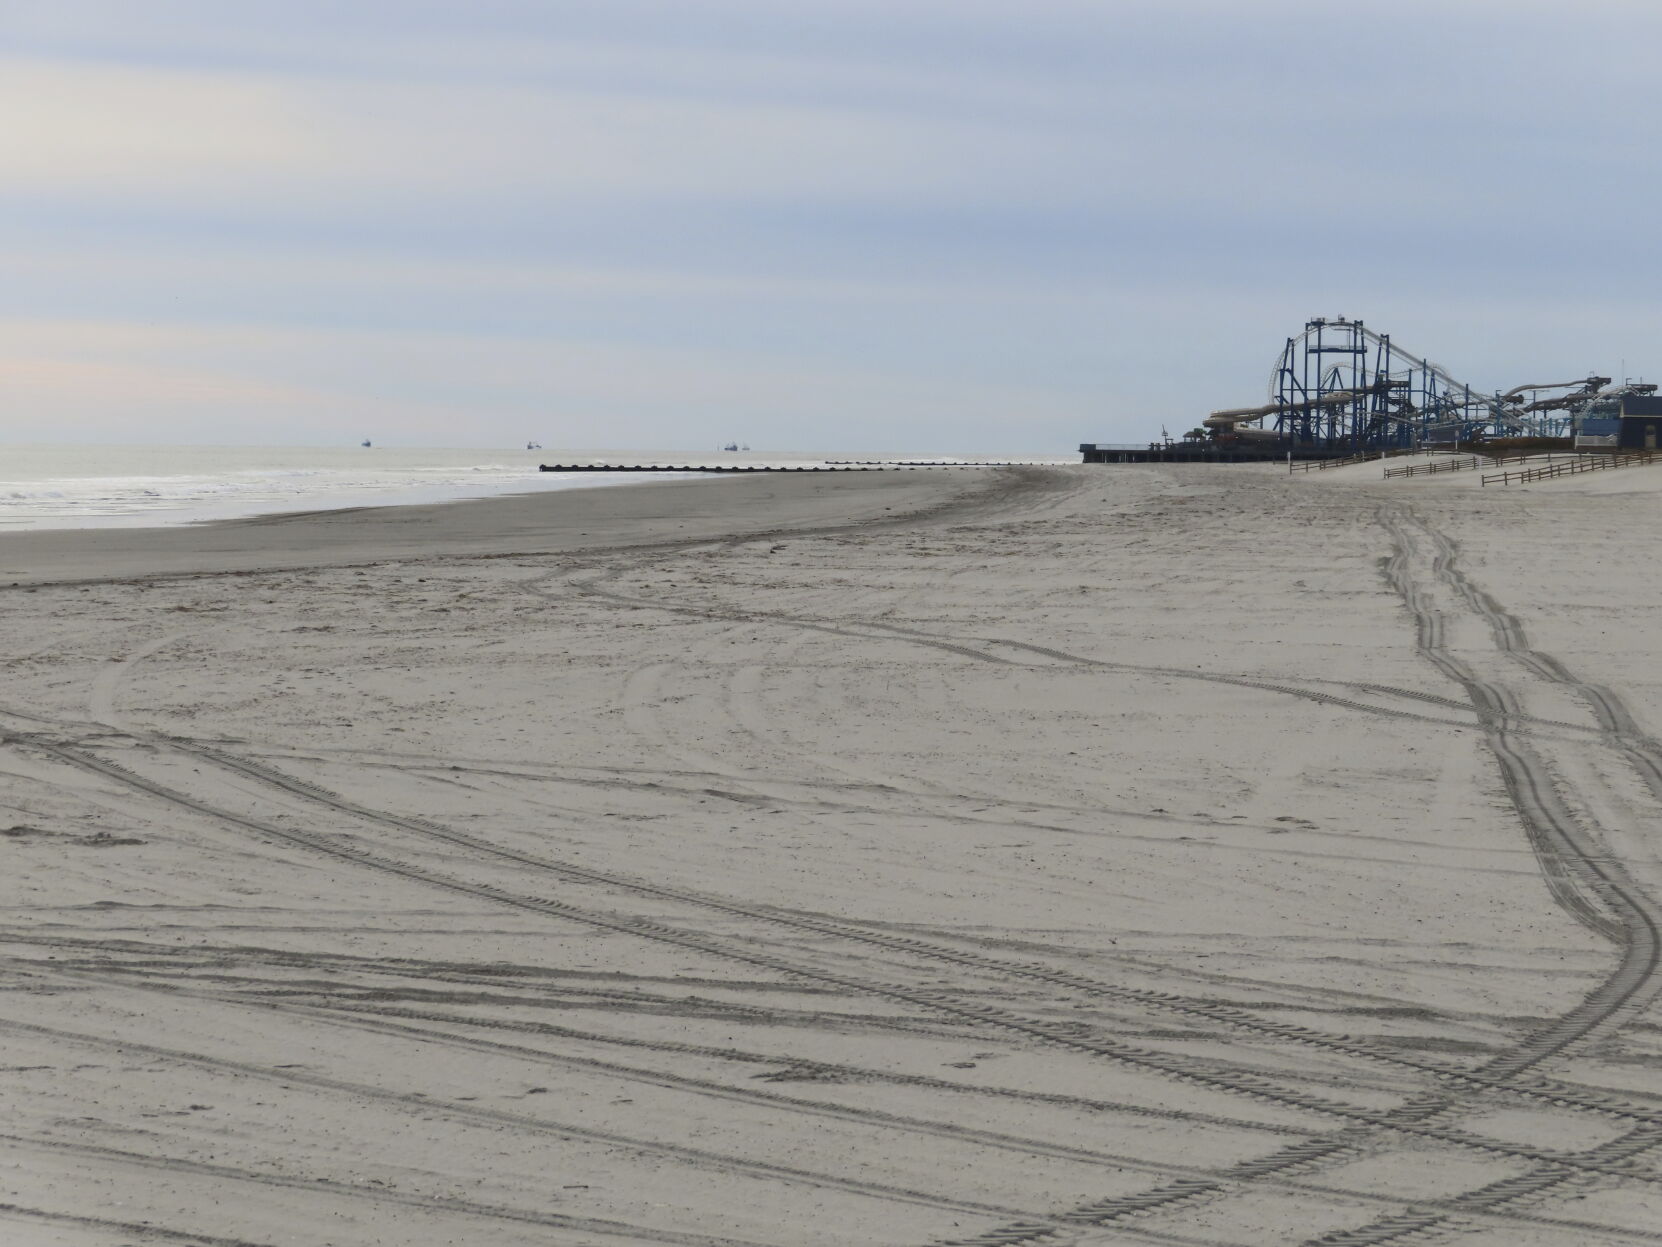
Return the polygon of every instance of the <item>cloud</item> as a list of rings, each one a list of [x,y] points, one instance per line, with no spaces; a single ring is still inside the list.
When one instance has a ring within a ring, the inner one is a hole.
[[[284,92],[274,85],[224,74],[186,73],[13,61],[0,64],[0,109],[9,121],[0,131],[0,176],[12,195],[38,195],[78,191],[159,193],[176,198],[230,182],[265,184],[316,166],[324,147],[285,105]]]
[[[1662,11],[1648,5],[1404,1],[1380,24],[1326,4],[1043,0],[1015,9],[1003,1],[613,0],[604,5],[416,0],[93,3],[59,0],[1,14],[0,106],[13,121],[0,136],[0,310],[19,339],[0,346],[37,407],[128,421],[147,436],[196,435],[216,408],[330,437],[344,425],[529,437],[528,419],[603,420],[624,439],[814,443],[824,435],[997,448],[1006,431],[1037,450],[1194,421],[1196,412],[1254,398],[1279,342],[1315,313],[1359,315],[1478,384],[1503,384],[1559,351],[1570,370],[1642,357],[1661,326],[1644,300],[1658,270],[1650,163],[1662,117],[1646,107]]]
[[[186,204],[204,195],[261,206],[280,193],[279,208],[379,211],[420,194],[441,205],[529,194],[545,207],[571,200],[612,200],[654,194],[683,199],[906,199],[966,194],[982,181],[988,161],[1020,165],[1011,171],[1038,178],[1063,152],[1053,136],[933,118],[888,115],[858,106],[768,106],[547,87],[310,79],[273,75],[15,62],[0,65],[0,108],[15,121],[0,136],[0,170],[12,196],[46,197],[87,190]]]
[[[318,444],[371,435],[380,443],[410,445],[503,445],[534,435],[551,446],[589,447],[616,443],[619,429],[638,429],[638,444],[694,448],[736,435],[760,447],[832,449],[855,436],[863,446],[924,449],[954,435],[974,437],[1019,450],[1022,429],[1081,414],[1076,398],[1058,387],[975,384],[877,369],[821,368],[765,356],[577,341],[434,333],[337,332],[182,324],[0,322],[0,397],[15,417],[9,429],[16,440],[55,440],[69,423],[108,431],[112,407],[146,441],[135,417],[160,419],[205,441],[244,444]],[[891,417],[905,410],[908,423],[897,429]]]

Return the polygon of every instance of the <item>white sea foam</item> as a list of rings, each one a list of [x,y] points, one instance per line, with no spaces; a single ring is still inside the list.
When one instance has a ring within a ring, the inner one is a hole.
[[[539,453],[360,448],[308,450],[302,449],[0,446],[0,532],[28,529],[172,525],[285,511],[440,502],[508,493],[612,485],[664,478],[604,473],[545,473],[538,470]]]

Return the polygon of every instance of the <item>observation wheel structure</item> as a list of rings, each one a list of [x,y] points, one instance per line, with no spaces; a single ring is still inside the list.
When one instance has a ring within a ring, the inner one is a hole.
[[[1441,367],[1395,345],[1389,336],[1374,332],[1361,321],[1339,317],[1310,319],[1301,335],[1289,338],[1271,377],[1262,428],[1295,445],[1363,451],[1465,441],[1485,436],[1555,436],[1564,418],[1528,417],[1506,406],[1498,395],[1487,395],[1451,377]]]

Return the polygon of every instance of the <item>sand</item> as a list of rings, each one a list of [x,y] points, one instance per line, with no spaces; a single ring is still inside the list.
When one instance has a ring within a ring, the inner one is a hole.
[[[1650,1242],[1662,1234],[1662,1035],[1652,1003],[1662,981],[1662,668],[1648,651],[1662,589],[1646,542],[1662,502],[1662,468],[1603,473],[1525,488],[1237,467],[1083,466],[695,482],[150,530],[0,536],[0,941],[0,1241],[10,1244],[520,1245],[524,1244],[1377,1243],[1452,1237],[1479,1245]]]

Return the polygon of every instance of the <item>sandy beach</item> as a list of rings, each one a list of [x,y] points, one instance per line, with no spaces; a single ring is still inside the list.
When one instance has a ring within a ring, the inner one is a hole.
[[[1662,595],[1648,543],[1662,501],[1662,469],[1638,468],[1517,488],[1472,488],[1474,472],[1393,482],[1367,466],[1299,476],[1269,467],[1073,466],[695,481],[416,507],[310,513],[186,528],[0,535],[0,941],[0,1240],[8,1244],[397,1247],[570,1245],[1363,1244],[1452,1240],[1487,1247],[1662,1242],[1662,673],[1649,644]]]

